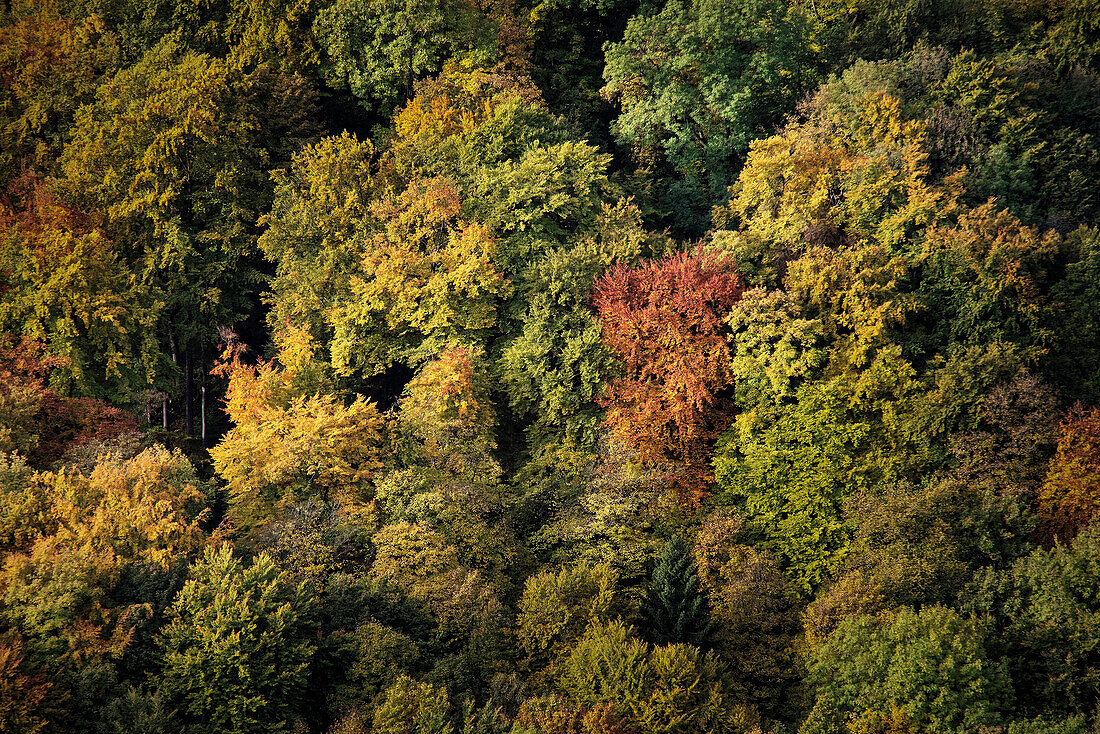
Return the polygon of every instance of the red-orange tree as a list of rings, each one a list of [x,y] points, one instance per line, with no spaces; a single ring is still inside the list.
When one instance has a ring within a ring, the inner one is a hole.
[[[604,342],[615,352],[622,364],[621,376],[608,385],[604,396],[608,423],[614,436],[630,445],[643,463],[675,462],[684,465],[674,484],[682,500],[690,502],[700,499],[711,480],[709,444],[723,428],[727,409],[720,395],[730,382],[730,351],[723,324],[733,304],[739,300],[744,289],[729,259],[700,250],[671,255],[633,269],[620,264],[607,273],[595,286],[593,303],[599,314]]]

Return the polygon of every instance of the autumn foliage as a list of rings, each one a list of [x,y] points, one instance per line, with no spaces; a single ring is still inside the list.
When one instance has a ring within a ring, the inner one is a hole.
[[[675,254],[633,269],[622,265],[613,268],[596,284],[593,301],[601,320],[604,342],[616,353],[623,367],[621,376],[608,386],[605,397],[608,424],[614,436],[632,446],[643,463],[680,462],[685,467],[676,484],[683,500],[698,500],[710,480],[708,444],[721,430],[726,407],[721,393],[730,383],[730,349],[723,321],[744,290],[728,259],[701,251]]]
[[[32,465],[46,466],[61,459],[67,450],[95,440],[104,441],[137,427],[133,415],[104,401],[92,398],[68,398],[58,394],[46,385],[51,372],[66,365],[67,360],[49,354],[42,343],[25,338],[18,341],[3,335],[0,339],[0,451],[16,451],[27,457]]]
[[[1055,457],[1051,461],[1046,479],[1039,493],[1039,509],[1042,522],[1039,532],[1042,537],[1049,540],[1058,539],[1066,543],[1094,519],[1100,511],[1100,408],[1087,409],[1078,403],[1070,411],[1061,427],[1061,433]]]

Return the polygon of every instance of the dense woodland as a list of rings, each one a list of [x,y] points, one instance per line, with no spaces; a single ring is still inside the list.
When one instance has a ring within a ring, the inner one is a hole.
[[[1100,731],[1100,138],[1100,6],[1093,0],[3,0],[0,16],[0,732],[123,734],[721,734],[1078,734]]]

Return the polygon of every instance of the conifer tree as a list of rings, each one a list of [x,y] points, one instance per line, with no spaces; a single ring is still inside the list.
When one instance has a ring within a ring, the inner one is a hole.
[[[687,643],[700,647],[709,635],[710,627],[709,615],[694,562],[684,541],[678,537],[673,537],[666,544],[652,575],[649,589],[643,607],[643,615],[653,644],[660,645]]]

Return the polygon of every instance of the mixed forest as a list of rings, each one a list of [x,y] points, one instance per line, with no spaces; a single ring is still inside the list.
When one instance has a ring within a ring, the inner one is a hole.
[[[0,20],[0,732],[120,734],[1081,734],[1100,731],[1100,13],[1096,0],[3,0]]]

